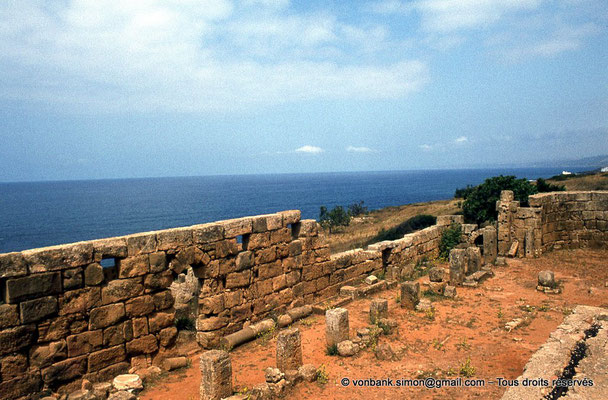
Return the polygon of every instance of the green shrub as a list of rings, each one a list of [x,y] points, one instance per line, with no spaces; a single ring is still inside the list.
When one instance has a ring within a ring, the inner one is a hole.
[[[461,224],[453,224],[443,231],[439,246],[440,258],[446,261],[449,257],[450,250],[457,246],[461,240]]]
[[[502,190],[512,190],[514,193],[515,200],[519,200],[522,206],[527,206],[528,196],[537,193],[537,187],[525,179],[516,179],[515,176],[504,176],[500,176],[487,179],[481,184],[475,187],[467,196],[462,206],[464,218],[468,221],[480,224],[486,221],[493,221],[497,219],[496,203],[499,199]]]
[[[335,356],[339,354],[338,351],[337,344],[334,344],[330,346],[327,346],[326,350],[326,354],[330,356]]]
[[[343,226],[349,226],[351,217],[344,209],[342,206],[337,206],[332,209],[329,212],[325,206],[320,206],[320,212],[319,221],[323,228],[329,229],[330,234],[336,227]]]
[[[455,198],[466,199],[471,192],[475,189],[475,186],[469,185],[468,185],[464,188],[460,188],[456,189],[454,196]]]
[[[536,182],[536,186],[539,193],[549,192],[560,191],[565,191],[566,189],[564,185],[556,185],[549,183],[545,180],[542,178],[538,178]]]
[[[356,217],[360,215],[364,215],[368,214],[368,209],[367,207],[363,205],[365,201],[361,201],[358,203],[354,203],[348,206],[348,214],[352,217]]]
[[[395,227],[386,230],[382,229],[376,236],[369,241],[369,243],[373,243],[386,240],[395,240],[401,238],[406,234],[434,225],[436,222],[436,217],[431,215],[421,214],[407,220]]]

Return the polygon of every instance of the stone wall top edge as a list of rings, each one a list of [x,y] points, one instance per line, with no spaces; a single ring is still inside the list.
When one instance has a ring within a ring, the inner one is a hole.
[[[170,232],[182,232],[190,230],[192,231],[206,227],[222,225],[241,220],[251,219],[263,217],[276,216],[281,216],[292,213],[300,213],[300,210],[285,210],[274,213],[241,217],[237,218],[215,221],[187,226],[169,228],[165,229],[141,232],[137,232],[125,235],[94,239],[69,243],[33,248],[12,252],[0,253],[0,257],[9,255],[20,254],[25,254],[63,250],[73,250],[94,248],[102,245],[110,241],[122,240],[126,240],[130,238],[162,234]]]

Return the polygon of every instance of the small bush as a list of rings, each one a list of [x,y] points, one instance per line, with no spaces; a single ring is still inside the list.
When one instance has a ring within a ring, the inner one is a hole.
[[[332,209],[329,212],[325,206],[320,206],[320,212],[319,221],[323,228],[328,229],[330,233],[337,227],[344,226],[349,226],[351,217],[344,209],[342,206],[337,206]]]
[[[177,319],[175,324],[178,331],[183,331],[181,330],[190,331],[195,331],[195,325],[194,321],[190,318],[185,317],[181,317]]]
[[[369,241],[373,243],[386,240],[394,240],[402,238],[406,234],[434,225],[436,222],[436,217],[431,215],[422,214],[411,218],[395,227],[386,230],[382,229],[374,238]]]
[[[348,206],[348,214],[352,217],[356,217],[360,215],[364,215],[368,214],[368,209],[367,207],[363,205],[365,201],[361,201],[358,203],[354,203]]]
[[[318,384],[323,385],[329,382],[329,376],[328,372],[327,372],[324,364],[322,364],[317,370],[316,376]]]
[[[464,188],[460,188],[456,189],[454,196],[456,198],[461,199],[465,199],[472,193],[476,186],[468,185]]]
[[[439,246],[440,258],[444,260],[448,260],[450,251],[454,248],[459,244],[461,240],[461,236],[462,232],[460,224],[453,224],[445,230],[442,234]]]
[[[463,364],[461,364],[460,369],[460,375],[468,378],[474,376],[475,374],[476,369],[471,364],[471,359],[467,358]]]
[[[330,356],[334,356],[338,355],[338,351],[337,344],[332,344],[334,345],[328,346],[327,345],[326,354]]]
[[[547,182],[547,181],[542,178],[538,178],[536,182],[537,189],[539,193],[549,192],[560,191],[565,191],[566,187],[563,185],[555,185]]]

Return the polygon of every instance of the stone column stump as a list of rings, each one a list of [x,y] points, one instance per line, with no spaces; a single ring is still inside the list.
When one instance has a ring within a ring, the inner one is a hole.
[[[400,303],[402,308],[405,308],[413,310],[419,302],[420,292],[420,286],[418,282],[405,282],[400,285],[400,294],[401,298]]]
[[[200,360],[201,377],[200,396],[200,400],[219,400],[226,397],[232,396],[233,392],[232,385],[232,370],[230,356],[226,351],[216,350],[210,350],[202,354]]]
[[[326,311],[326,339],[328,347],[334,346],[343,341],[349,339],[349,329],[348,310],[343,308],[334,308]]]
[[[276,356],[277,362],[277,368],[282,371],[296,370],[303,365],[302,356],[301,336],[298,328],[293,328],[282,331],[277,338]]]
[[[388,318],[388,300],[384,299],[375,299],[371,301],[370,310],[370,324],[376,324],[379,319],[384,318]]]
[[[454,286],[458,286],[464,281],[464,277],[466,269],[466,263],[467,259],[466,254],[466,249],[452,249],[449,254],[450,272],[450,285]]]

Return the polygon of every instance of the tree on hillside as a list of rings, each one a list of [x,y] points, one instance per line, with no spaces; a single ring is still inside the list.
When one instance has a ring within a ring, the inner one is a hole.
[[[350,215],[346,212],[342,206],[337,206],[332,209],[329,212],[325,206],[320,206],[320,212],[319,221],[323,228],[329,229],[330,234],[336,227],[343,226],[348,226],[350,223]]]
[[[544,179],[542,178],[538,178],[536,182],[536,186],[539,193],[558,191],[565,191],[566,189],[564,185],[555,185],[548,182]]]
[[[467,196],[462,206],[465,219],[479,224],[485,221],[493,221],[497,219],[496,203],[499,199],[501,190],[513,190],[515,199],[520,201],[522,205],[527,206],[528,196],[538,192],[536,186],[532,184],[526,179],[516,179],[515,176],[505,176],[501,175],[499,176],[487,179],[481,184],[475,187]]]

